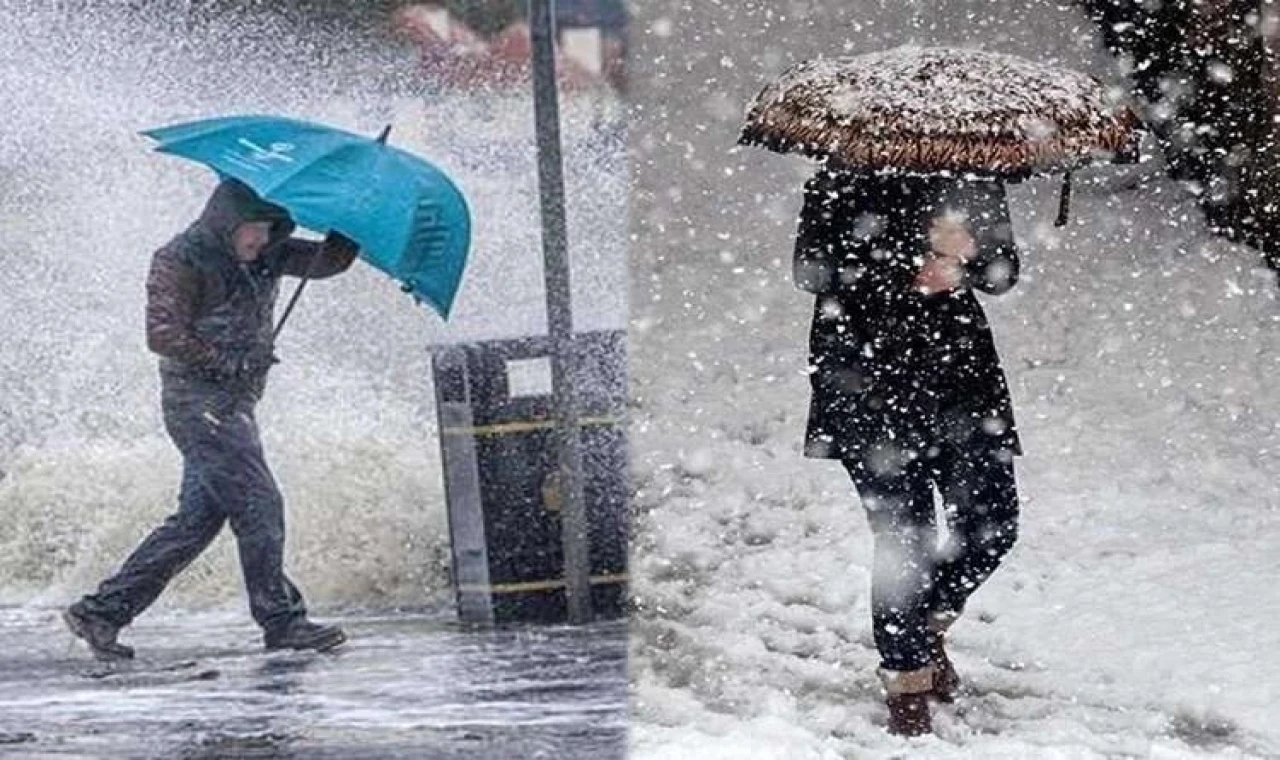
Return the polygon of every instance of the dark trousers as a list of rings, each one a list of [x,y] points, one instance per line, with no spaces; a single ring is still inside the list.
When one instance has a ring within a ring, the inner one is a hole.
[[[1012,458],[992,451],[965,451],[943,448],[935,456],[913,460],[901,467],[877,468],[867,461],[845,461],[863,503],[875,541],[872,600],[874,636],[884,670],[913,671],[929,664],[929,615],[961,612],[967,599],[991,575],[1016,540],[1019,511]],[[941,494],[950,540],[939,548],[936,526],[934,488]]]
[[[119,571],[80,603],[83,610],[123,627],[153,603],[172,578],[191,563],[229,522],[237,541],[240,561],[253,619],[266,631],[274,630],[306,614],[302,596],[283,572],[284,532],[283,500],[265,460],[254,413],[255,399],[252,395],[229,392],[201,381],[164,377],[163,410],[166,429],[183,456],[183,473],[178,508],[138,546]]]

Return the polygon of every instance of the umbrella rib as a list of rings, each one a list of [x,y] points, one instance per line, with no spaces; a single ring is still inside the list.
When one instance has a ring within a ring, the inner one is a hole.
[[[279,176],[272,181],[261,191],[263,195],[273,192],[294,179],[300,174],[314,167],[322,161],[342,151],[355,147],[349,144],[345,144],[328,149],[295,168]]]
[[[320,154],[306,163],[277,178],[258,191],[263,197],[276,202],[282,203],[279,194],[282,188],[295,179],[301,174],[312,168],[321,161],[338,153],[358,148],[367,150],[368,146],[357,143],[349,143],[335,147]],[[315,230],[319,232],[326,232],[329,230]],[[374,143],[370,139],[368,143]]]

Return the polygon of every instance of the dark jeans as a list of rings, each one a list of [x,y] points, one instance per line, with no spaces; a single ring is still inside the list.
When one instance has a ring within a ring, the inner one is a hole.
[[[991,575],[1016,540],[1019,509],[1012,460],[988,450],[972,452],[943,448],[935,457],[914,460],[902,467],[879,471],[866,461],[845,461],[866,511],[875,542],[872,595],[874,637],[885,670],[912,671],[929,664],[929,618],[932,613],[961,613],[967,599]],[[933,488],[941,494],[951,540],[938,547]]]
[[[253,619],[266,631],[272,631],[306,614],[300,593],[283,573],[284,517],[282,496],[266,463],[254,414],[255,397],[250,394],[230,392],[208,382],[165,375],[162,403],[166,429],[183,456],[183,471],[178,510],[144,540],[115,575],[102,582],[96,592],[83,598],[82,609],[124,627],[154,602],[170,580],[201,554],[228,521],[237,540],[240,561]]]

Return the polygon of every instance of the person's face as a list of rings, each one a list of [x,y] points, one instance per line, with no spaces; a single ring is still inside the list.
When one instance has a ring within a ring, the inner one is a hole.
[[[270,221],[243,222],[233,231],[232,240],[235,257],[238,261],[246,263],[254,261],[262,252],[269,241],[271,226]]]

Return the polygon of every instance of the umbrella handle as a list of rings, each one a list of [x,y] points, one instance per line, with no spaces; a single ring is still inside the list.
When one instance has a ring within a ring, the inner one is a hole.
[[[1067,172],[1064,178],[1059,203],[1058,215],[1055,221],[1055,227],[1063,227],[1068,223],[1068,219],[1072,188],[1071,182],[1072,178],[1071,172]]]

